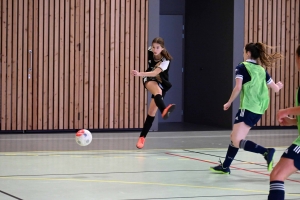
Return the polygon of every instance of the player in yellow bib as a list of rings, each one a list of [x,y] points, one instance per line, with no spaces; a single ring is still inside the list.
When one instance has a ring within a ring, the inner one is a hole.
[[[267,54],[267,45],[260,43],[250,43],[245,46],[244,53],[244,62],[240,63],[236,68],[236,84],[228,101],[224,106],[224,110],[228,110],[232,103],[240,92],[240,106],[236,115],[231,136],[231,143],[229,145],[225,160],[222,164],[220,160],[220,165],[210,168],[211,171],[224,174],[230,174],[230,166],[237,153],[240,148],[254,153],[258,153],[263,155],[267,163],[268,170],[271,171],[273,166],[273,157],[275,152],[275,148],[265,148],[249,140],[244,140],[252,127],[260,120],[262,115],[269,106],[269,95],[268,86],[274,91],[277,92],[284,86],[281,82],[275,84],[270,76],[267,72],[258,62],[260,62],[263,66],[268,67],[278,59],[282,59],[282,55],[278,53],[271,54]]]
[[[268,200],[284,200],[285,193],[284,186],[284,181],[292,174],[299,170],[300,170],[300,105],[300,92],[298,87],[296,98],[296,107],[291,107],[286,109],[282,109],[278,111],[277,115],[277,119],[282,126],[288,126],[297,125],[299,136],[295,139],[290,147],[286,149],[281,158],[274,168],[270,176],[270,190]],[[296,51],[296,64],[300,72],[300,44]],[[296,115],[296,118],[291,118],[287,115]]]

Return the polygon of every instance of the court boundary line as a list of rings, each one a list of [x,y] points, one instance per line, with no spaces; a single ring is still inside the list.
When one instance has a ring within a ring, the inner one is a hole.
[[[1,190],[0,191],[0,192],[4,194],[5,195],[9,196],[18,200],[24,200],[20,198],[8,193]]]
[[[71,178],[39,178],[33,177],[35,178],[13,177],[0,177],[0,179],[17,180],[27,180],[38,181],[38,180],[45,181],[67,181],[82,182],[111,183],[127,184],[148,185],[156,185],[160,186],[177,187],[197,188],[208,189],[213,189],[229,191],[239,191],[244,192],[259,193],[263,193],[268,194],[269,191],[255,190],[251,190],[239,188],[228,188],[212,186],[191,185],[185,184],[164,183],[154,182],[139,182],[129,181],[109,180],[98,180],[92,179],[88,180]],[[290,193],[286,193],[286,196],[295,196],[299,197],[300,195],[300,194]]]
[[[185,156],[175,154],[166,152],[167,155],[175,156],[184,158],[198,161],[212,164],[220,164],[218,163],[206,160],[204,160],[196,158]],[[229,166],[234,169],[235,169],[249,172],[258,174],[267,176],[271,176],[268,174],[257,171],[253,170],[250,170],[243,168],[233,166]],[[285,179],[290,181],[293,182],[300,183],[300,181],[292,179]]]

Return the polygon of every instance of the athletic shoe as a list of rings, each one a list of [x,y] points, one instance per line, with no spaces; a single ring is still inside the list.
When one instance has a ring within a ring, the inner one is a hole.
[[[136,146],[138,149],[142,149],[144,146],[145,142],[145,138],[143,137],[139,137],[138,141],[136,145]]]
[[[219,160],[220,164],[220,165],[214,167],[210,167],[210,170],[213,172],[224,174],[230,174],[231,172],[229,167],[225,168],[223,168],[223,164],[222,164],[221,160]]]
[[[273,159],[275,151],[275,149],[273,148],[268,148],[266,154],[265,152],[264,157],[267,162],[267,167],[268,171],[272,171],[273,167]]]
[[[169,105],[164,109],[162,113],[162,117],[163,119],[167,119],[169,117],[170,113],[174,111],[175,107],[175,104],[171,104]]]

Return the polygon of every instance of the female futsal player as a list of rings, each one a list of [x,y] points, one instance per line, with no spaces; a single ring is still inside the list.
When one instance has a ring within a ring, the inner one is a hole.
[[[244,53],[244,62],[240,63],[236,68],[236,84],[228,101],[224,106],[224,110],[228,110],[232,103],[241,91],[240,100],[240,107],[236,115],[231,136],[231,144],[229,145],[225,160],[222,164],[221,160],[219,166],[209,168],[211,171],[226,174],[230,174],[230,166],[240,147],[241,149],[252,152],[262,154],[267,162],[267,166],[269,171],[273,168],[273,156],[276,150],[272,148],[267,149],[249,140],[245,140],[246,137],[251,128],[259,121],[262,115],[268,107],[269,103],[269,97],[268,86],[277,93],[284,85],[280,82],[275,84],[265,69],[256,62],[260,61],[263,66],[267,67],[269,66],[278,59],[282,58],[281,54],[277,53],[271,54],[267,54],[266,50],[267,46],[261,43],[249,43],[245,46]]]
[[[286,149],[281,158],[274,168],[270,176],[270,190],[268,200],[284,200],[285,195],[284,184],[284,180],[288,178],[292,174],[299,170],[300,170],[300,105],[300,92],[298,87],[296,98],[296,107],[291,107],[286,109],[282,109],[278,111],[277,115],[277,119],[282,126],[288,126],[297,125],[298,129],[299,135],[297,139],[293,141],[292,145]],[[296,65],[300,71],[300,44],[296,51]],[[296,118],[291,118],[287,115],[296,115]]]
[[[175,104],[171,104],[167,106],[165,106],[163,99],[166,93],[172,86],[169,81],[169,77],[168,73],[170,65],[170,61],[172,60],[172,56],[168,53],[164,45],[164,41],[161,37],[153,38],[152,45],[148,50],[148,69],[144,72],[140,72],[133,70],[131,74],[134,76],[143,76],[143,83],[145,88],[152,93],[152,99],[149,106],[148,114],[144,123],[144,125],[136,146],[136,147],[140,149],[144,147],[145,141],[146,136],[150,129],[154,120],[158,108],[161,111],[163,119],[167,119],[172,111],[175,109]]]

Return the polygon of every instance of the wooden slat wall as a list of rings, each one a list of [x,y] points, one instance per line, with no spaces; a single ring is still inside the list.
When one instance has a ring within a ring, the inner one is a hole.
[[[1,130],[42,130],[65,129],[96,129],[141,128],[147,111],[147,95],[140,78],[129,76],[132,69],[145,71],[147,63],[146,53],[148,41],[147,35],[148,29],[148,0],[52,0],[0,0],[0,7],[0,43],[1,115]]]
[[[274,52],[276,51],[280,52],[284,55],[285,59],[277,62],[272,67],[267,69],[269,73],[276,82],[280,81],[284,84],[284,88],[278,93],[276,94],[270,90],[270,95],[271,99],[269,108],[258,123],[257,126],[275,126],[279,125],[276,119],[276,113],[279,109],[294,106],[295,93],[298,86],[300,85],[298,72],[295,66],[295,48],[300,43],[299,38],[300,33],[299,32],[300,21],[299,16],[300,4],[300,0],[267,0],[263,1],[257,0],[245,0],[245,44],[252,42],[262,42],[277,48],[268,52]]]

